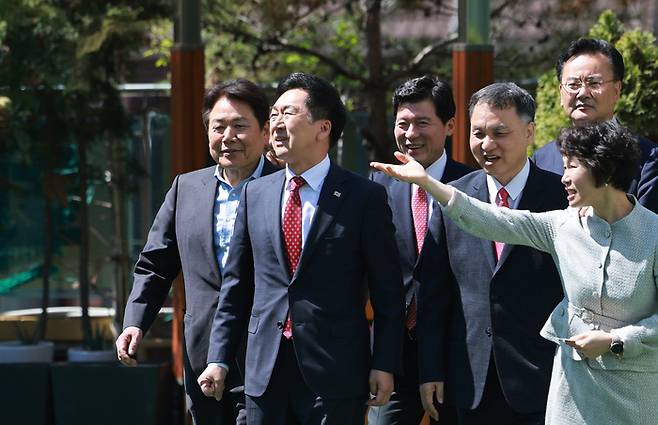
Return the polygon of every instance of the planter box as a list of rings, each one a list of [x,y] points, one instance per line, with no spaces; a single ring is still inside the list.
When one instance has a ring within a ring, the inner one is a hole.
[[[141,364],[136,367],[126,367],[116,363],[56,363],[51,366],[55,425],[93,424],[98,425],[159,425],[171,423],[171,401],[172,381],[170,369],[167,364]]]
[[[4,424],[39,425],[47,425],[52,424],[52,404],[50,387],[50,363],[7,363],[0,365],[0,421]]]
[[[69,363],[118,363],[117,355],[115,350],[87,350],[80,347],[72,347],[67,350],[67,356]]]
[[[54,343],[47,341],[42,341],[35,344],[23,344],[19,341],[2,341],[0,344],[0,363],[52,363],[54,355]]]

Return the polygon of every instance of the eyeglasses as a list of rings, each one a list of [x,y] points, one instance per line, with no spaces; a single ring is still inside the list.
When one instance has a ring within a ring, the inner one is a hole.
[[[599,77],[589,77],[584,79],[580,78],[578,79],[572,78],[561,84],[561,85],[568,93],[573,94],[577,94],[581,89],[584,85],[591,92],[596,93],[600,93],[602,89],[604,84],[611,82],[617,81],[616,79],[604,80]]]

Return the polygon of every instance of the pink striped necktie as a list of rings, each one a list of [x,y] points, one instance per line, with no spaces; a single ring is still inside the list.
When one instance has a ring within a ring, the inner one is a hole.
[[[416,240],[417,254],[419,255],[422,249],[425,236],[427,232],[428,220],[428,200],[426,192],[421,187],[412,187],[412,193],[411,204],[413,221]],[[410,330],[416,328],[417,308],[416,296],[414,295],[409,305],[406,320],[406,328]]]

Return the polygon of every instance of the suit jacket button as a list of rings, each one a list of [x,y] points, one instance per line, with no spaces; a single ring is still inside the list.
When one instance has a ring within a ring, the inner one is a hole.
[[[485,331],[486,335],[489,337],[493,336],[492,335],[492,331],[491,327],[487,327]]]

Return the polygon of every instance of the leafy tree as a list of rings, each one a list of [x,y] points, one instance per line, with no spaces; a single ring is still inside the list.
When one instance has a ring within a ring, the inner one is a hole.
[[[658,101],[658,47],[652,34],[638,29],[627,31],[613,12],[609,10],[602,12],[597,22],[587,34],[588,37],[604,39],[614,45],[623,56],[626,70],[622,86],[622,93],[614,113],[624,125],[641,134],[655,135],[658,124],[658,112],[656,108]],[[536,149],[556,137],[560,129],[570,125],[559,104],[559,84],[553,70],[545,72],[540,78],[537,93],[538,106],[536,119],[537,125]]]
[[[362,132],[372,157],[389,160],[393,145],[387,120],[392,89],[403,80],[426,73],[434,73],[445,79],[450,79],[451,47],[456,35],[444,31],[445,36],[395,37],[394,30],[399,21],[407,17],[417,20],[419,26],[446,22],[456,17],[457,10],[451,2],[417,0],[365,1],[343,0],[328,3],[315,0],[247,0],[240,2],[225,0],[204,0],[203,26],[206,43],[206,61],[211,80],[245,76],[265,84],[274,85],[278,78],[289,72],[302,70],[321,75],[335,83],[351,111],[366,111],[370,120]],[[534,77],[552,66],[559,51],[594,21],[601,8],[595,0],[559,0],[548,2],[517,2],[509,0],[491,0],[492,39],[496,54],[494,63],[496,79],[505,79],[534,81]],[[162,54],[161,64],[165,63],[171,43],[167,24],[155,27],[156,43],[150,52]],[[617,0],[625,19],[635,18],[641,11],[635,6],[643,2],[637,0]]]
[[[368,126],[362,131],[374,158],[391,159],[393,143],[387,117],[390,101],[390,89],[406,78],[430,72],[447,76],[449,63],[436,60],[447,55],[453,38],[439,39],[398,39],[384,31],[382,22],[394,20],[398,14],[418,12],[429,18],[455,14],[455,10],[446,1],[430,1],[416,0],[394,1],[371,0],[365,1],[343,0],[329,3],[315,0],[297,1],[274,0],[235,2],[228,0],[205,0],[204,4],[203,23],[207,62],[214,78],[244,76],[263,82],[274,82],[286,73],[301,70],[330,78],[340,89],[350,110],[368,110]]]
[[[27,197],[37,193],[44,198],[44,256],[43,260],[44,318],[53,246],[56,238],[54,200],[65,204],[67,198],[78,199],[77,218],[79,233],[79,247],[78,276],[83,317],[82,323],[85,342],[91,340],[91,328],[88,315],[89,293],[89,206],[97,187],[105,184],[103,177],[108,166],[107,156],[97,154],[100,146],[114,146],[129,135],[129,127],[116,86],[128,72],[130,60],[145,43],[146,30],[151,19],[170,15],[169,3],[164,0],[148,0],[135,5],[125,1],[83,2],[72,0],[17,0],[0,2],[0,95],[8,99],[9,107],[3,109],[7,141],[1,148],[28,172],[39,176],[36,186],[21,188]]]

